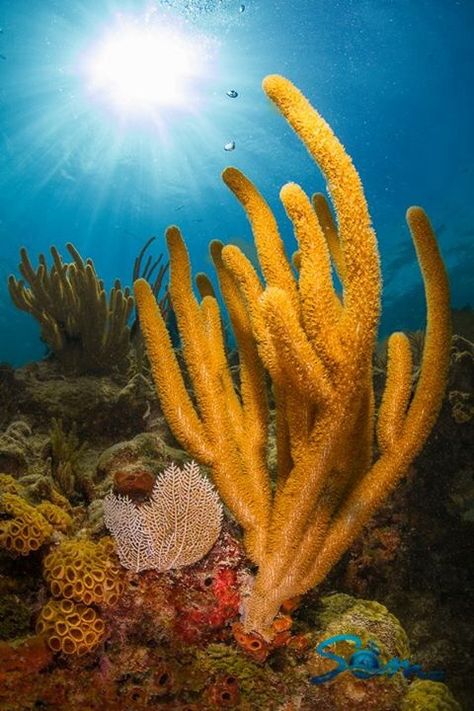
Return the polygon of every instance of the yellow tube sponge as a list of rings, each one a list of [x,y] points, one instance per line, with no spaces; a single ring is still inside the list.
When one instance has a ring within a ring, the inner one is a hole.
[[[146,280],[140,279],[134,283],[135,300],[140,314],[140,324],[147,347],[152,373],[158,392],[163,411],[173,432],[179,441],[185,444],[189,451],[195,458],[204,463],[209,464],[211,460],[208,443],[205,438],[201,422],[193,408],[192,402],[186,390],[180,370],[163,317],[154,297],[151,288]],[[166,373],[167,377],[163,378],[161,373]]]
[[[378,321],[381,283],[379,261],[375,235],[371,225],[371,221],[361,182],[350,157],[329,126],[299,90],[286,78],[276,75],[269,75],[263,81],[263,89],[292,127],[320,168],[328,183],[328,189],[337,215],[339,240],[343,251],[346,275],[346,290],[343,299],[353,317],[363,321],[367,340],[373,338]]]
[[[183,356],[196,398],[196,408],[188,394],[164,323],[150,288],[144,280],[135,281],[135,296],[155,382],[163,411],[174,434],[192,456],[211,467],[214,480],[225,503],[244,528],[247,548],[251,556],[258,562],[263,551],[270,501],[270,487],[265,466],[266,412],[263,372],[254,348],[249,342],[250,324],[242,318],[243,310],[236,301],[233,313],[236,324],[240,318],[237,336],[240,340],[246,364],[242,371],[242,398],[235,392],[226,358],[217,300],[208,292],[200,305],[193,294],[189,258],[182,236],[177,228],[167,230],[168,247],[170,252],[170,295],[179,329],[183,336]],[[220,247],[215,243],[212,254],[221,284],[234,294],[238,293],[237,287],[220,258]]]
[[[344,256],[337,231],[337,227],[334,220],[329,204],[324,195],[316,192],[312,197],[312,203],[322,229],[337,273],[342,283],[344,282],[345,274],[345,269]]]
[[[210,466],[218,492],[244,530],[244,544],[259,569],[244,612],[244,628],[270,637],[273,620],[283,601],[302,594],[321,581],[403,475],[427,439],[440,407],[446,380],[450,346],[449,292],[446,274],[428,218],[420,208],[411,208],[406,215],[423,274],[427,303],[427,332],[420,377],[412,398],[410,342],[400,333],[390,339],[388,377],[377,427],[374,411],[372,361],[380,309],[381,279],[378,250],[360,178],[347,152],[326,122],[292,83],[280,76],[268,76],[263,83],[264,90],[306,146],[326,178],[333,209],[320,194],[311,201],[297,184],[287,183],[279,193],[300,248],[295,259],[298,274],[287,257],[272,210],[252,182],[234,167],[225,170],[222,178],[241,203],[253,232],[260,268],[253,266],[238,247],[212,242],[211,251],[221,292],[235,333],[240,359],[240,387],[237,393],[226,362],[218,304],[206,279],[197,280],[203,303],[193,294],[189,256],[177,227],[166,232],[171,259],[170,293],[182,342],[185,362],[195,396],[195,405],[188,394],[165,328],[150,289],[141,279],[135,283],[136,300],[159,398],[165,415],[176,437],[196,459]],[[262,364],[271,378],[276,422],[277,472],[269,472],[266,457],[268,408]],[[374,462],[372,446],[377,435],[380,453]],[[336,292],[333,267],[342,286],[341,296]]]

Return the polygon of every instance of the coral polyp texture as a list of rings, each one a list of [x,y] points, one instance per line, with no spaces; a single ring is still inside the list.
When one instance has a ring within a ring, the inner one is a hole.
[[[2,473],[0,476],[0,496],[6,493],[24,496],[25,488],[11,475]]]
[[[106,631],[105,623],[96,610],[81,603],[76,603],[71,600],[51,600],[41,609],[36,625],[36,632],[45,635],[49,646],[54,652],[81,655],[93,650],[104,638]]]
[[[54,597],[63,598],[87,605],[96,604],[106,606],[112,606],[116,604],[122,591],[122,583],[118,563],[113,556],[115,548],[113,541],[109,538],[105,538],[97,543],[86,539],[65,540],[44,558],[44,576]]]
[[[72,519],[70,515],[59,506],[49,501],[42,501],[35,509],[52,525],[55,530],[65,533],[69,530],[72,524]]]
[[[198,465],[194,462],[187,462],[182,469],[175,464],[171,464],[156,480],[149,501],[138,505],[128,497],[111,493],[104,498],[104,521],[116,540],[118,555],[123,566],[136,572],[149,569],[164,571],[195,563],[205,556],[215,543],[220,533],[222,520],[222,504],[211,482],[200,473]]]
[[[0,501],[0,511],[3,515],[0,525],[0,548],[4,548],[11,553],[24,556],[38,549],[51,538],[54,528],[45,516],[41,512],[38,507],[33,506],[20,496],[13,493],[4,493]]]
[[[424,279],[427,307],[427,327],[418,383],[412,395],[410,341],[398,332],[389,339],[387,383],[375,428],[372,362],[380,309],[381,279],[377,244],[360,179],[351,159],[329,126],[291,81],[276,75],[265,78],[262,88],[300,138],[325,176],[336,219],[322,195],[310,200],[299,186],[289,182],[279,193],[298,242],[297,275],[287,255],[272,211],[251,181],[234,167],[224,171],[223,180],[241,203],[250,221],[264,282],[240,249],[213,241],[211,251],[222,296],[232,323],[240,358],[240,393],[236,393],[226,354],[218,302],[202,277],[198,280],[199,299],[194,296],[189,255],[178,227],[169,228],[166,235],[170,254],[170,296],[181,337],[183,357],[195,398],[189,395],[168,331],[149,285],[142,279],[135,281],[135,297],[157,392],[171,430],[191,456],[209,467],[222,500],[243,528],[246,551],[259,569],[244,611],[244,629],[271,636],[271,624],[284,600],[304,593],[322,581],[403,475],[424,444],[438,415],[445,387],[450,349],[449,291],[446,273],[429,220],[420,206],[408,209],[407,220]],[[269,409],[266,398],[265,369],[272,379],[276,413],[277,471],[268,469],[266,454]],[[342,294],[335,290],[332,269],[342,284]],[[373,445],[376,440],[378,453],[374,458]]]

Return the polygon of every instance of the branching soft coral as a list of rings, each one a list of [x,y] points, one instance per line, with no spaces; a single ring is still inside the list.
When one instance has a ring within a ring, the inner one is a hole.
[[[210,467],[219,493],[243,529],[247,553],[260,568],[243,617],[246,630],[271,636],[271,623],[284,600],[303,593],[321,581],[402,476],[421,449],[435,421],[444,392],[450,345],[449,292],[446,274],[428,218],[420,207],[409,208],[407,218],[425,282],[427,305],[427,328],[420,378],[411,401],[411,358],[408,340],[399,332],[390,338],[387,383],[375,433],[371,364],[379,317],[381,281],[377,246],[361,182],[352,161],[324,119],[315,111],[301,92],[282,76],[268,76],[262,87],[306,146],[325,177],[337,219],[337,225],[323,196],[315,196],[312,203],[299,186],[291,183],[283,187],[280,195],[300,248],[295,258],[297,277],[286,255],[273,213],[250,180],[233,167],[224,171],[224,180],[241,203],[251,223],[264,282],[238,247],[211,243],[211,253],[240,353],[240,392],[236,393],[226,358],[218,304],[206,280],[200,277],[201,302],[193,294],[189,258],[179,230],[174,226],[167,231],[171,270],[170,295],[182,340],[183,354],[197,404],[188,395],[167,330],[148,284],[140,279],[134,284],[137,305],[160,402],[172,431],[192,456]],[[268,411],[264,377],[265,368],[272,378],[276,412],[277,470],[273,489],[266,461]],[[331,270],[334,266],[342,285],[342,296],[335,292]],[[372,448],[376,433],[380,454],[374,463]]]

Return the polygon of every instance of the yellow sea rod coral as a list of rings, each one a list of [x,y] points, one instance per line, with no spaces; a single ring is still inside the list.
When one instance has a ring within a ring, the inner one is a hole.
[[[114,544],[110,538],[105,538],[97,543],[86,539],[66,540],[45,557],[44,564],[44,576],[49,585],[52,595],[57,598],[63,598],[87,604],[113,605],[117,603],[122,590],[122,585],[120,575],[120,568],[113,556]]]
[[[42,253],[35,269],[31,263],[25,248],[20,249],[21,261],[19,268],[23,278],[19,280],[11,274],[8,281],[10,295],[16,307],[34,316],[40,325],[42,338],[65,369],[73,372],[102,373],[113,367],[121,366],[125,362],[130,343],[130,329],[127,323],[133,308],[133,301],[128,288],[122,289],[120,281],[116,280],[108,295],[103,282],[98,277],[91,259],[84,260],[74,246],[69,243],[66,247],[73,261],[65,264],[56,248],[51,247],[52,265],[49,269],[45,257]]]
[[[50,600],[42,609],[37,620],[36,629],[37,633],[44,634],[51,649],[55,652],[82,655],[92,650],[102,641],[106,632],[105,623],[97,612],[92,608],[80,603],[75,603],[70,600]]]
[[[269,205],[248,178],[235,168],[226,168],[222,178],[240,202],[251,224],[260,265],[259,272],[236,246],[211,243],[211,255],[239,349],[240,393],[236,393],[226,354],[218,302],[201,277],[199,281],[200,299],[194,295],[189,256],[178,227],[169,228],[166,235],[170,254],[170,296],[182,342],[184,360],[195,398],[190,398],[167,329],[148,283],[141,279],[135,281],[135,297],[156,388],[164,414],[174,434],[191,456],[209,467],[223,501],[243,528],[246,551],[259,568],[244,614],[245,629],[271,637],[271,624],[283,601],[302,594],[321,582],[403,475],[424,444],[437,417],[444,393],[451,344],[448,279],[428,217],[420,207],[409,208],[407,220],[424,280],[427,306],[427,326],[420,376],[414,394],[411,390],[411,354],[408,339],[399,332],[390,337],[387,383],[375,428],[372,362],[380,310],[381,279],[377,243],[360,179],[351,159],[327,123],[294,85],[282,76],[267,76],[263,89],[294,130],[324,174],[336,217],[321,194],[310,200],[298,184],[288,183],[279,194],[299,245],[294,272]],[[271,376],[275,406],[277,457],[276,472],[267,471],[268,408],[264,370]],[[333,269],[342,285],[341,295],[334,288]],[[378,458],[374,457],[374,440],[378,445]]]
[[[5,493],[0,499],[0,511],[11,518],[0,520],[0,547],[4,548],[10,552],[22,555],[27,555],[31,552],[39,549],[53,534],[54,528],[35,506],[30,504],[17,494]]]

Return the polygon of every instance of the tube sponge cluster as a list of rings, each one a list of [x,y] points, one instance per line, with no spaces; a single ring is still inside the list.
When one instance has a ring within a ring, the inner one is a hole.
[[[41,611],[36,626],[37,632],[46,636],[50,647],[54,652],[62,652],[69,655],[73,654],[82,655],[95,648],[105,636],[106,629],[104,621],[94,609],[83,604],[75,603],[71,600],[50,600]]]
[[[65,540],[57,548],[47,555],[44,561],[44,576],[49,585],[52,595],[57,598],[62,598],[87,605],[95,604],[113,606],[118,602],[122,589],[119,566],[115,564],[112,555],[115,549],[112,539],[104,538],[97,543],[89,540]]]

